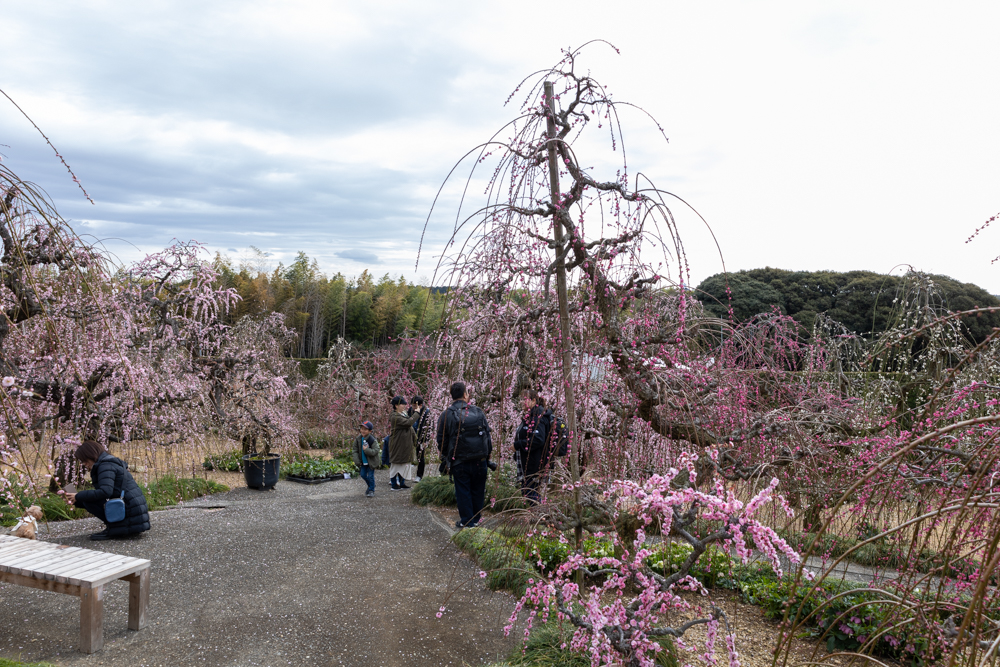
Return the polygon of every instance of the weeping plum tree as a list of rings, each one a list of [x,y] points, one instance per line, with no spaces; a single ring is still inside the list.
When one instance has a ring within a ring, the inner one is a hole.
[[[265,447],[291,438],[286,400],[295,390],[292,362],[280,353],[290,334],[278,316],[225,325],[221,317],[238,297],[230,290],[218,288],[214,269],[199,258],[200,246],[182,242],[117,272],[98,250],[82,242],[37,189],[0,164],[0,238],[4,244],[0,265],[0,373],[2,377],[2,459],[0,489],[30,486],[47,477],[45,461],[39,459],[43,445],[49,448],[47,458],[54,459],[83,437],[136,444],[148,450],[202,437],[213,427],[225,435]]]
[[[714,542],[745,558],[750,541],[764,554],[799,559],[770,529],[797,525],[811,532],[801,548],[822,557],[830,538],[855,540],[852,547],[820,568],[820,580],[834,572],[835,561],[853,556],[877,567],[872,596],[844,611],[837,598],[821,601],[813,615],[790,611],[787,620],[798,629],[820,626],[819,636],[867,654],[917,660],[996,655],[995,589],[989,584],[1000,553],[994,488],[1000,472],[996,445],[998,352],[995,333],[976,345],[963,336],[957,322],[976,313],[950,313],[937,307],[932,286],[917,286],[898,295],[896,325],[874,340],[862,340],[821,320],[811,342],[802,341],[797,323],[774,312],[738,324],[708,317],[690,296],[683,247],[668,202],[676,198],[629,171],[619,121],[622,108],[591,76],[578,73],[578,50],[523,83],[527,94],[520,115],[489,141],[469,153],[473,166],[463,191],[450,253],[440,260],[455,284],[449,332],[441,348],[504,436],[521,415],[512,397],[522,388],[539,389],[571,425],[571,455],[565,490],[531,512],[543,525],[575,535],[575,556],[552,575],[535,582],[520,607],[533,618],[568,620],[577,630],[572,645],[606,661],[650,665],[657,636],[681,637],[687,628],[677,620],[674,592],[698,557]],[[688,543],[693,551],[677,578],[657,578],[646,566],[645,529],[660,524],[669,539]],[[623,158],[610,177],[600,178],[590,164],[596,129]],[[614,557],[585,553],[583,533],[607,534],[617,544]],[[779,490],[801,505],[798,525],[782,518]],[[695,617],[717,629],[724,616],[712,608]],[[470,189],[485,182],[483,203],[470,206]],[[775,497],[770,516],[761,515],[762,501]],[[588,590],[579,574],[595,575]],[[795,583],[812,573],[800,568]],[[790,649],[790,632],[778,648]],[[877,578],[890,567],[892,578]]]
[[[779,482],[768,479],[747,506],[737,501],[711,472],[762,479],[768,470],[759,464],[749,471],[721,445],[764,435],[768,422],[755,409],[746,377],[712,369],[725,365],[696,345],[701,325],[688,296],[684,253],[666,193],[641,178],[632,179],[625,160],[607,181],[585,166],[577,147],[591,147],[593,131],[607,132],[612,148],[625,156],[618,115],[621,108],[595,79],[578,71],[579,50],[568,51],[558,65],[523,82],[528,94],[520,116],[469,155],[475,158],[471,181],[482,163],[492,160],[483,205],[469,215],[458,210],[455,236],[463,239],[456,254],[443,259],[460,289],[454,300],[455,318],[446,353],[467,358],[464,368],[478,398],[500,423],[514,423],[519,414],[510,396],[522,388],[540,388],[569,424],[570,448],[566,502],[544,503],[535,513],[549,525],[575,535],[576,556],[547,579],[537,582],[521,601],[546,620],[552,603],[558,616],[577,627],[573,647],[591,650],[595,660],[650,665],[663,637],[680,638],[688,628],[704,623],[716,629],[724,614],[713,608],[694,623],[673,623],[681,606],[676,587],[691,583],[687,571],[710,544],[718,543],[747,557],[746,539],[767,553],[797,557],[775,533],[752,517]],[[663,578],[648,570],[643,528],[654,522],[694,549],[678,576]],[[618,548],[615,557],[592,558],[583,552],[584,531],[600,534],[610,528]],[[640,527],[620,535],[612,528],[624,514]],[[713,522],[716,529],[700,536],[689,529],[697,520]],[[579,578],[584,573],[606,582],[587,591]],[[626,584],[637,586],[640,594],[624,600]],[[724,383],[737,396],[718,401]],[[613,466],[615,456],[639,465]],[[652,250],[659,254],[656,265],[644,258]],[[614,477],[637,479],[629,483],[607,481]],[[583,464],[595,471],[583,480]],[[730,661],[737,660],[730,635]],[[744,357],[757,348],[744,344]]]

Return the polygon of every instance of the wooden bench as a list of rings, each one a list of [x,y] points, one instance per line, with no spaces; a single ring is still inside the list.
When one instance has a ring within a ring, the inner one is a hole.
[[[146,626],[149,591],[150,561],[75,547],[0,535],[0,581],[81,597],[81,623],[80,652],[93,653],[103,648],[103,601],[105,588],[110,582],[121,579],[128,581],[130,586],[128,628],[137,631]]]

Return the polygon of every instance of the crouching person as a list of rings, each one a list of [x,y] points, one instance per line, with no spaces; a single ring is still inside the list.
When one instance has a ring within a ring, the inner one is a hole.
[[[88,511],[105,523],[105,530],[90,535],[90,539],[95,541],[124,537],[150,530],[150,523],[147,502],[141,490],[129,472],[126,462],[111,455],[98,442],[87,440],[76,449],[75,458],[90,471],[94,489],[64,494],[67,502]],[[105,504],[110,500],[121,498],[124,502],[124,518],[117,521],[108,521]]]

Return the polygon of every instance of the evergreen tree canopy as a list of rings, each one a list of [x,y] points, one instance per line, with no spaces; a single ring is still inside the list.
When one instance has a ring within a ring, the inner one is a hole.
[[[882,332],[889,326],[895,297],[907,276],[883,275],[868,271],[835,272],[831,271],[790,271],[767,267],[761,269],[714,275],[704,280],[695,290],[708,312],[717,317],[727,318],[730,307],[729,287],[733,317],[739,322],[776,308],[802,325],[807,335],[811,332],[817,314],[824,313],[861,336]],[[940,291],[945,307],[953,311],[964,311],[979,307],[1000,306],[1000,300],[972,283],[963,283],[943,275],[931,275],[933,282]],[[1000,326],[1000,313],[988,312],[963,318],[972,339],[981,342],[994,327]]]
[[[214,267],[219,275],[219,287],[235,289],[241,298],[227,315],[232,324],[244,317],[262,317],[276,311],[285,315],[285,324],[299,334],[286,354],[300,358],[324,357],[332,343],[340,337],[367,346],[385,345],[412,330],[428,333],[439,328],[447,299],[446,290],[409,284],[404,278],[393,279],[387,274],[376,281],[367,270],[352,281],[339,273],[327,278],[320,270],[316,261],[301,251],[288,267],[280,264],[271,271],[262,252],[257,251],[256,256],[236,267],[231,259],[222,255],[215,256]]]

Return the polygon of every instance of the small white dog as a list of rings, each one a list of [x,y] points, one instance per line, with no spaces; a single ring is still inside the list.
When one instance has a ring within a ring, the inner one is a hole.
[[[12,536],[35,540],[38,527],[37,521],[43,518],[43,513],[40,507],[36,505],[32,505],[27,510],[25,516],[21,517],[17,525],[11,530]]]

